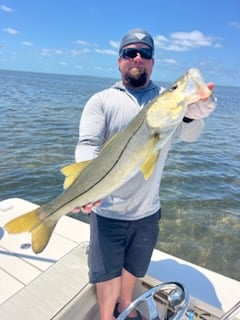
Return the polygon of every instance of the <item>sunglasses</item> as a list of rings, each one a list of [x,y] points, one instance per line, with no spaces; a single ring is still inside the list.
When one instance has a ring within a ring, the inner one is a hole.
[[[138,53],[144,59],[151,60],[153,56],[153,50],[150,48],[126,48],[121,50],[119,56],[125,59],[132,59],[136,57],[137,57]]]

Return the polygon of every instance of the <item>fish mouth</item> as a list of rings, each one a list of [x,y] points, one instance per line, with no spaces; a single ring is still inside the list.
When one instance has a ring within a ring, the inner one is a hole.
[[[202,99],[206,99],[210,96],[212,95],[212,91],[210,90],[205,82],[203,77],[201,73],[198,69],[194,68],[190,68],[192,69],[189,69],[185,76],[186,85],[184,89],[184,94],[186,94],[187,98],[187,103],[190,104],[198,101]]]

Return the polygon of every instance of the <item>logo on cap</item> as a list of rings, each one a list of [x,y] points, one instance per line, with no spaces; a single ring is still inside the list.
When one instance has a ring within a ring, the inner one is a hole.
[[[145,36],[145,34],[141,33],[136,33],[134,34],[135,36],[138,40],[142,40]]]

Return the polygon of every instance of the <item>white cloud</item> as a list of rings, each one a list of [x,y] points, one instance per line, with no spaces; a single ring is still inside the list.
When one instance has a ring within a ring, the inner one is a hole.
[[[81,40],[77,40],[72,42],[75,44],[87,46],[89,45],[89,43],[85,41]]]
[[[28,41],[24,41],[20,43],[22,44],[20,45],[27,46],[32,46],[32,43]]]
[[[115,41],[111,40],[110,41],[110,45],[114,48],[118,49],[120,45],[120,42]]]
[[[92,51],[91,50],[87,48],[82,48],[84,49],[77,50],[73,49],[68,52],[73,56],[77,56],[80,55],[84,53],[88,53]]]
[[[162,35],[157,35],[154,40],[156,48],[158,48],[170,51],[186,51],[190,50],[194,48],[203,47],[216,47],[216,48],[221,46],[219,42],[218,44],[213,37],[204,35],[203,33],[197,30],[193,30],[195,31],[187,32],[177,32],[171,33],[169,38],[166,37]]]
[[[103,49],[95,49],[95,53],[96,52],[100,54],[117,55],[117,52],[115,50]]]
[[[62,55],[64,52],[60,49],[41,49],[40,54],[40,55],[45,56],[49,56]]]
[[[80,51],[83,53],[87,53],[91,52],[91,50],[87,48],[84,48]]]
[[[171,37],[175,42],[176,43],[185,47],[193,48],[194,47],[207,46],[211,46],[212,42],[212,41],[211,37],[204,36],[200,31],[196,30],[188,33],[186,32],[176,32],[171,34]]]
[[[177,64],[177,61],[174,59],[166,58],[168,59],[164,59],[163,61],[168,64]]]
[[[240,22],[238,21],[230,21],[228,24],[229,26],[237,29],[240,29]]]
[[[71,54],[74,55],[78,55],[82,53],[87,53],[92,52],[93,49],[96,53],[102,54],[113,55],[117,55],[117,53],[115,50],[109,49],[100,49],[98,45],[95,43],[90,43],[86,41],[81,40],[77,40],[72,43],[83,46],[85,46],[85,48],[78,50],[71,50]],[[118,49],[119,45],[119,42],[118,42],[111,40],[110,41],[110,46]]]
[[[11,8],[4,5],[1,5],[0,8],[1,11],[8,12],[12,12],[13,10]]]
[[[70,54],[73,56],[77,56],[81,54],[81,50],[70,50]]]
[[[15,29],[11,28],[4,28],[3,31],[11,35],[15,35],[19,33],[19,31]]]

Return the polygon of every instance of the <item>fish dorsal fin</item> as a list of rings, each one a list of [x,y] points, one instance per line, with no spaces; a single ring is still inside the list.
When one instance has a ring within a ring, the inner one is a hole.
[[[148,156],[145,160],[145,161],[141,167],[141,170],[144,176],[144,179],[147,180],[149,179],[153,172],[157,162],[160,152],[160,150],[156,150],[149,155]]]
[[[92,160],[87,160],[89,161],[78,162],[80,163],[74,163],[64,167],[60,170],[62,174],[66,176],[63,186],[65,190],[69,188],[75,181],[84,168],[86,168]]]

